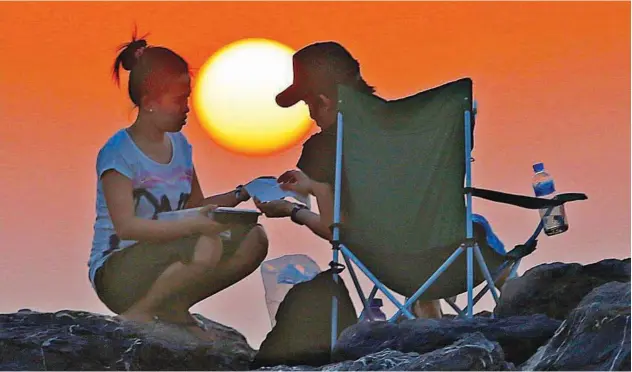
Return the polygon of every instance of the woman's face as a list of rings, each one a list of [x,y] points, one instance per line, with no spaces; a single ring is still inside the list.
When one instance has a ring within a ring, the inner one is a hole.
[[[189,101],[191,93],[191,80],[188,74],[184,74],[179,77],[173,78],[166,82],[163,92],[150,104],[152,120],[158,128],[165,132],[177,132],[181,130],[186,123],[189,110]]]

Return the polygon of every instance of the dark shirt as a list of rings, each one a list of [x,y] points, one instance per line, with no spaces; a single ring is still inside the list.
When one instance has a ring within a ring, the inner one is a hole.
[[[302,152],[297,164],[297,167],[313,180],[318,182],[330,184],[333,187],[335,183],[335,168],[336,146],[336,130],[335,125],[314,135],[313,135],[304,143]]]

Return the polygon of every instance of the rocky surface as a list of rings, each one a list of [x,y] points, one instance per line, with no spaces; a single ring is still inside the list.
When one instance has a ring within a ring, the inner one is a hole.
[[[493,311],[499,317],[492,319],[480,312],[473,319],[407,320],[394,324],[383,322],[358,324],[344,330],[333,352],[333,363],[322,366],[278,366],[261,370],[517,370],[631,370],[630,335],[630,259],[622,260],[606,260],[589,265],[553,263],[535,267],[519,278],[508,282],[501,296],[503,303]],[[211,343],[200,342],[179,327],[157,323],[142,328],[119,322],[110,317],[86,312],[65,310],[54,313],[43,313],[27,310],[9,314],[0,314],[0,370],[247,370],[256,353],[238,331],[197,315],[221,340]]]
[[[608,370],[631,371],[630,340],[630,304],[631,300],[629,283],[611,282],[597,288],[590,292],[570,314],[552,338],[532,357],[522,366],[522,370]]]
[[[514,364],[505,362],[503,350],[498,343],[489,341],[481,333],[466,334],[451,345],[422,354],[411,352],[406,353],[390,349],[385,349],[362,357],[356,360],[332,364],[318,368],[306,366],[279,366],[271,368],[263,368],[260,370],[293,370],[312,371],[316,370],[325,371],[426,371],[449,370],[506,371],[515,370]]]
[[[509,280],[502,289],[499,305],[494,309],[495,316],[504,317],[519,315],[544,314],[551,318],[562,320],[566,319],[568,315],[590,291],[606,283],[614,281],[625,282],[630,282],[630,258],[622,260],[616,259],[609,259],[586,265],[575,263],[555,263],[539,265],[530,269],[519,277]]]
[[[370,323],[366,322],[355,325],[346,329],[341,335],[334,349],[333,361],[354,360],[387,348],[407,353],[414,352],[421,354],[445,347],[455,342],[467,334],[479,332],[488,340],[499,343],[503,350],[506,360],[517,365],[525,361],[552,337],[562,322],[542,315],[521,316],[499,319],[492,319],[485,317],[475,317],[471,319],[425,319],[407,320],[397,324],[382,322]]]
[[[61,311],[54,313],[42,313],[25,310],[12,314],[0,314],[0,370],[220,370],[245,370],[256,352],[247,344],[245,337],[235,330],[197,315],[204,323],[220,336],[223,341],[210,344],[200,342],[178,327],[159,323],[141,328],[124,325],[110,317],[79,311]]]

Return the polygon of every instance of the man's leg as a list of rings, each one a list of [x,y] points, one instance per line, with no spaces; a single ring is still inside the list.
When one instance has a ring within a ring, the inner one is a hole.
[[[442,318],[443,312],[442,312],[440,300],[433,300],[435,301],[422,302],[418,301],[414,303],[413,308],[413,312],[417,317],[422,318],[432,318],[437,319]],[[497,288],[502,288],[506,281],[511,271],[511,264],[508,267],[504,269],[495,282]],[[453,301],[456,301],[456,296],[449,298]]]
[[[441,308],[440,300],[433,300],[425,302],[416,301],[413,306],[413,313],[416,317],[420,318],[435,319],[441,319],[443,314]]]

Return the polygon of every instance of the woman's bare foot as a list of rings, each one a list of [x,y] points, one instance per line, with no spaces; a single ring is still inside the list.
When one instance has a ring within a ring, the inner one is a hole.
[[[207,342],[211,342],[218,341],[219,339],[215,332],[211,330],[205,328],[196,322],[192,323],[180,325],[183,327],[190,333],[202,341]]]
[[[156,317],[152,314],[145,313],[139,312],[125,312],[116,317],[116,318],[124,322],[133,322],[143,324],[151,323],[155,321]]]
[[[187,311],[188,312],[176,314],[160,313],[157,315],[157,319],[168,324],[174,325],[182,328],[194,336],[202,341],[210,342],[219,340],[218,339],[217,335],[211,330],[206,327],[203,322],[200,321]]]

